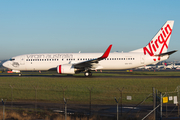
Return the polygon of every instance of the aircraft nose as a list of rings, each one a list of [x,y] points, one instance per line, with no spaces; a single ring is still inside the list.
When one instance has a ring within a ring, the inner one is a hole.
[[[3,66],[8,68],[9,64],[9,62],[5,62],[4,61]]]

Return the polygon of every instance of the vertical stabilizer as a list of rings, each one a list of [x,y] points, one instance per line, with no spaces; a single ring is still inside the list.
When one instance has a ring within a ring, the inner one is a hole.
[[[153,38],[148,44],[148,45],[140,49],[132,51],[130,52],[142,52],[145,54],[143,55],[148,55],[152,56],[160,54],[167,52],[167,51],[169,44],[170,39],[173,27],[174,21],[167,21],[164,25]]]

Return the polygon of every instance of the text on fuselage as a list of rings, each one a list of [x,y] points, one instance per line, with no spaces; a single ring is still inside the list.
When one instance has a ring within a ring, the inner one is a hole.
[[[32,55],[27,55],[27,58],[30,59],[54,59],[63,58],[61,59],[68,58],[73,58],[73,55],[71,54],[30,54]]]

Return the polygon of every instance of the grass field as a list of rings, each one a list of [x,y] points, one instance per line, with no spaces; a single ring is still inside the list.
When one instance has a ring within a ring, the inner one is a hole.
[[[115,104],[114,97],[120,98],[120,93],[119,89],[125,88],[123,90],[123,103],[129,104],[134,103],[138,103],[152,93],[152,86],[162,92],[171,91],[175,91],[176,87],[180,84],[180,78],[149,78],[142,79],[140,78],[121,78],[105,77],[101,78],[93,77],[89,78],[83,77],[25,77],[0,77],[0,97],[8,100],[9,101],[14,100],[12,101],[23,100],[35,100],[49,102],[53,101],[54,102],[63,102],[63,96],[68,99],[68,103],[75,103],[88,104],[90,100],[90,93],[89,89],[92,89],[91,98],[92,104]],[[108,73],[97,73],[92,75],[95,76],[126,76],[180,76],[180,71],[160,72],[146,71],[127,73],[123,72],[117,73],[112,74],[111,71]],[[133,96],[131,101],[126,100],[126,96]],[[151,103],[153,99],[149,99],[146,103]],[[77,74],[76,76],[81,76],[84,74]],[[43,73],[46,74],[48,73]],[[48,74],[51,75],[53,74]]]

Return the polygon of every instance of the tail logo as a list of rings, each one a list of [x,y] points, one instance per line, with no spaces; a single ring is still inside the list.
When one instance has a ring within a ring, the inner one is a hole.
[[[167,41],[169,38],[172,32],[172,29],[168,23],[167,26],[163,28],[161,28],[161,32],[159,36],[154,40],[151,40],[147,46],[143,48],[144,54],[145,56],[147,53],[151,56],[154,56],[154,51],[155,53],[159,49],[159,51],[160,49],[159,54],[161,54],[163,50],[167,48],[168,49]],[[160,57],[158,57],[158,60],[160,60]],[[159,48],[160,46],[162,48]],[[156,59],[153,60],[156,61]]]

